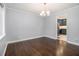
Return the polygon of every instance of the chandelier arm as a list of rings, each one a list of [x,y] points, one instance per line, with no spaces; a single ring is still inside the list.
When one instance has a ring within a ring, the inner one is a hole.
[[[47,7],[47,3],[42,4],[44,5],[44,10],[41,11],[40,15],[43,16],[49,16],[50,14],[50,12]]]

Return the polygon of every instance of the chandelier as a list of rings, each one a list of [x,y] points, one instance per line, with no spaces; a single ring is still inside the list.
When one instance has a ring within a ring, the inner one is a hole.
[[[40,16],[49,16],[50,15],[50,11],[48,10],[47,3],[44,3],[43,6],[44,6],[42,12],[41,10]]]

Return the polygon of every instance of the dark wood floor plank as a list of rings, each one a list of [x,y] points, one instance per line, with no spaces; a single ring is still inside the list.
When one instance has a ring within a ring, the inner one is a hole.
[[[20,42],[9,44],[8,45],[5,55],[6,56],[79,56],[79,46],[73,45],[61,40],[61,41],[53,39],[52,39],[45,37],[40,37],[42,38],[31,39],[33,40],[28,40]]]

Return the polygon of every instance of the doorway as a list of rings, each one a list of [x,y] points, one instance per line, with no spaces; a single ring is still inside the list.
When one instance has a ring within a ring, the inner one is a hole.
[[[59,17],[61,18],[57,18],[57,38],[60,40],[66,41],[67,39],[67,19],[64,17]]]

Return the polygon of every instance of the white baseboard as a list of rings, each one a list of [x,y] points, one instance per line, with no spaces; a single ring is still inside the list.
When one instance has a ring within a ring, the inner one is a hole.
[[[79,46],[79,44],[74,42],[69,41],[65,41],[71,44],[73,44]]]
[[[57,39],[57,37],[48,36],[44,36],[52,39]]]
[[[67,41],[65,42],[72,44],[79,46],[79,44],[77,43],[66,40],[63,41]],[[56,37],[48,36],[44,36],[52,39],[58,39]]]
[[[53,39],[58,39],[56,37],[48,36],[37,36],[35,37],[28,38],[22,39],[21,39],[14,41],[9,41],[8,44],[10,43],[21,42],[19,41],[29,40],[42,37],[47,37]],[[66,40],[63,40],[71,44],[78,45],[79,47],[79,44],[77,43]]]
[[[6,42],[6,47],[5,45],[4,51],[2,55],[3,56],[5,56],[6,51],[8,44],[18,42],[22,41],[29,40],[42,37],[44,36],[37,36],[35,37],[28,38],[24,39],[21,39],[19,40]]]
[[[0,36],[0,41],[4,36],[5,38],[5,34],[4,34]]]
[[[8,44],[7,42],[6,45],[4,49],[3,55],[1,56],[5,56],[6,51]]]
[[[18,42],[22,41],[29,40],[42,37],[44,36],[35,36],[37,37],[33,37],[22,39],[21,39],[14,41],[9,41],[8,44]]]

